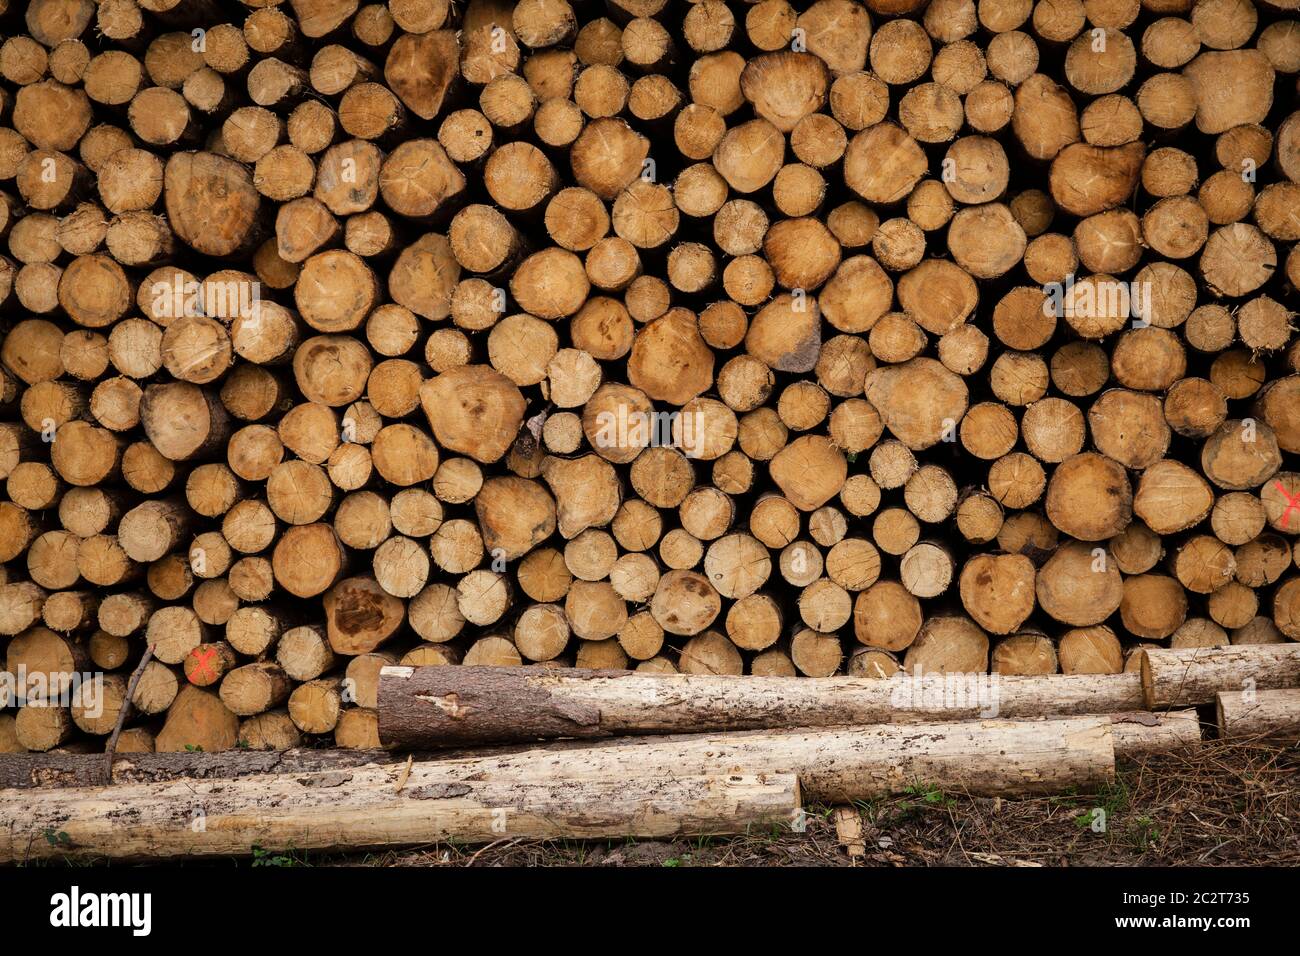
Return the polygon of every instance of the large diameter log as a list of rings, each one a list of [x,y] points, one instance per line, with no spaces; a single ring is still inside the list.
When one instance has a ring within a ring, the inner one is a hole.
[[[167,162],[164,186],[168,218],[181,240],[205,255],[223,256],[247,249],[258,239],[257,226],[261,198],[254,187],[247,169],[230,159],[210,153],[177,153]]]
[[[420,765],[402,785],[396,783],[401,768],[320,774],[255,776],[233,781],[194,781],[46,791],[34,813],[31,798],[13,790],[0,797],[0,860],[12,862],[66,855],[131,859],[247,855],[257,846],[311,850],[379,848],[440,842],[481,843],[503,839],[601,839],[631,837],[658,839],[746,832],[749,828],[796,823],[800,807],[799,782],[793,774],[627,775],[557,779],[506,777],[472,781],[449,778],[433,765]],[[175,812],[181,805],[203,808],[204,827],[194,827],[188,814]],[[58,844],[41,838],[43,832],[67,833],[67,840]]]
[[[735,730],[875,724],[915,720],[948,721],[998,717],[1021,718],[1126,712],[1143,708],[1138,674],[1050,676],[948,675],[896,676],[887,680],[846,677],[817,678],[647,674],[641,672],[580,670],[542,671],[521,668],[388,666],[381,670],[378,703],[380,741],[386,746],[413,749],[559,738],[594,738],[634,734],[706,733]]]
[[[1267,740],[1290,744],[1300,742],[1300,688],[1262,690],[1252,694],[1237,690],[1220,691],[1216,697],[1216,719],[1219,737],[1225,739]]]
[[[454,451],[469,455],[482,463],[496,462],[506,452],[515,439],[522,423],[525,404],[524,398],[514,384],[490,367],[465,365],[457,367],[423,383],[419,391],[421,403],[439,444]]]
[[[1140,659],[1140,673],[1146,705],[1152,709],[1213,703],[1219,691],[1264,690],[1300,686],[1300,643],[1287,644],[1244,645],[1171,649],[1157,648],[1144,650]]]

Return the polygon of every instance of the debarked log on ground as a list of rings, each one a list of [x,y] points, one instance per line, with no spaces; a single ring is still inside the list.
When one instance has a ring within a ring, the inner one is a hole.
[[[795,776],[805,799],[831,804],[873,798],[920,785],[984,795],[1030,795],[1101,785],[1113,779],[1115,760],[1113,726],[1106,716],[1035,721],[984,721],[648,738],[628,744],[529,749],[509,754],[402,764],[320,772],[195,781],[0,793],[0,860],[14,861],[70,854],[117,858],[248,853],[254,845],[315,849],[497,839],[508,835],[513,812],[517,836],[528,838],[735,832],[744,813],[731,791],[758,789],[751,822],[769,821],[797,798],[792,779],[773,782],[767,775]]]

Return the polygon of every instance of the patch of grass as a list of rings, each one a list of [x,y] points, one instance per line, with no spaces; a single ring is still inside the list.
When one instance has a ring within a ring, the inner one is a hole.
[[[863,816],[866,822],[872,826],[876,826],[883,817],[889,805],[887,800],[879,798],[856,800],[851,803]]]
[[[1076,827],[1081,830],[1090,830],[1096,822],[1100,819],[1108,822],[1109,818],[1102,808],[1095,807],[1086,809],[1072,818]]]
[[[906,796],[916,798],[920,806],[927,807],[945,808],[955,805],[957,801],[953,798],[948,796],[937,786],[922,784],[915,784],[903,790]],[[912,801],[900,801],[901,806],[910,807]]]
[[[1129,780],[1126,774],[1118,773],[1112,783],[1104,784],[1098,791],[1098,795],[1101,799],[1100,806],[1107,812],[1108,816],[1113,817],[1125,811],[1131,806],[1133,795]]]
[[[312,865],[302,856],[291,846],[282,852],[276,852],[254,845],[252,849],[252,860],[251,865],[255,867],[295,867]]]
[[[1061,794],[1049,796],[1047,799],[1050,805],[1068,807],[1074,807],[1079,805],[1080,799],[1077,786],[1070,786],[1064,790]]]
[[[1161,837],[1161,831],[1153,818],[1144,814],[1133,819],[1124,832],[1129,843],[1137,852],[1145,852],[1156,847]]]
[[[1129,781],[1124,774],[1117,774],[1114,781],[1100,786],[1096,792],[1087,798],[1076,796],[1072,803],[1062,805],[1080,809],[1079,813],[1073,817],[1074,824],[1081,831],[1093,829],[1095,823],[1100,822],[1102,827],[1096,833],[1106,833],[1111,830],[1113,822],[1119,819],[1132,806],[1133,794]]]
[[[93,865],[98,861],[94,859],[82,859],[72,856],[58,856],[58,857],[35,859],[19,861],[18,866],[26,866],[39,867],[60,865],[68,867],[79,867]],[[70,849],[72,845],[72,839],[66,831],[56,830],[50,826],[42,829],[41,834],[49,845],[61,849]]]

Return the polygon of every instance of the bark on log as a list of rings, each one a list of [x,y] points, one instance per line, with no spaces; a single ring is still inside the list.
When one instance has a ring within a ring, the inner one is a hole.
[[[826,677],[811,681],[795,678],[737,678],[698,674],[668,677],[627,672],[570,670],[535,672],[530,669],[463,667],[386,667],[381,671],[378,704],[381,741],[387,746],[408,749],[525,741],[561,737],[590,738],[634,734],[719,732],[727,730],[879,723],[910,720],[946,721],[995,716],[1021,718],[1132,711],[1141,707],[1141,685],[1137,674],[1023,677],[962,675],[954,682],[945,675],[897,676],[887,680]]]
[[[281,773],[299,773],[351,768],[369,763],[405,762],[406,758],[383,751],[304,750],[260,751],[232,750],[219,753],[176,752],[172,753],[122,753],[119,740],[119,753],[113,763],[112,778],[113,783],[154,783],[180,779],[231,779],[247,776]],[[91,787],[103,785],[104,758],[102,754],[55,753],[34,755],[0,754],[0,790],[46,788]]]

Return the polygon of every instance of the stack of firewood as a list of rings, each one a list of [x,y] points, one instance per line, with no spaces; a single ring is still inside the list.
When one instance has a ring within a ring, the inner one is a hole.
[[[534,665],[710,675],[887,677],[899,671],[1099,675],[1137,666],[1133,651],[1300,640],[1300,476],[1283,458],[1300,451],[1300,347],[1291,324],[1300,270],[1300,28],[1288,0],[819,0],[802,9],[786,0],[469,0],[243,0],[30,0],[0,20],[0,322],[0,628],[10,709],[0,713],[0,751],[287,748],[315,738],[376,747],[378,672],[387,665]],[[64,698],[66,675],[94,675],[94,700]]]

